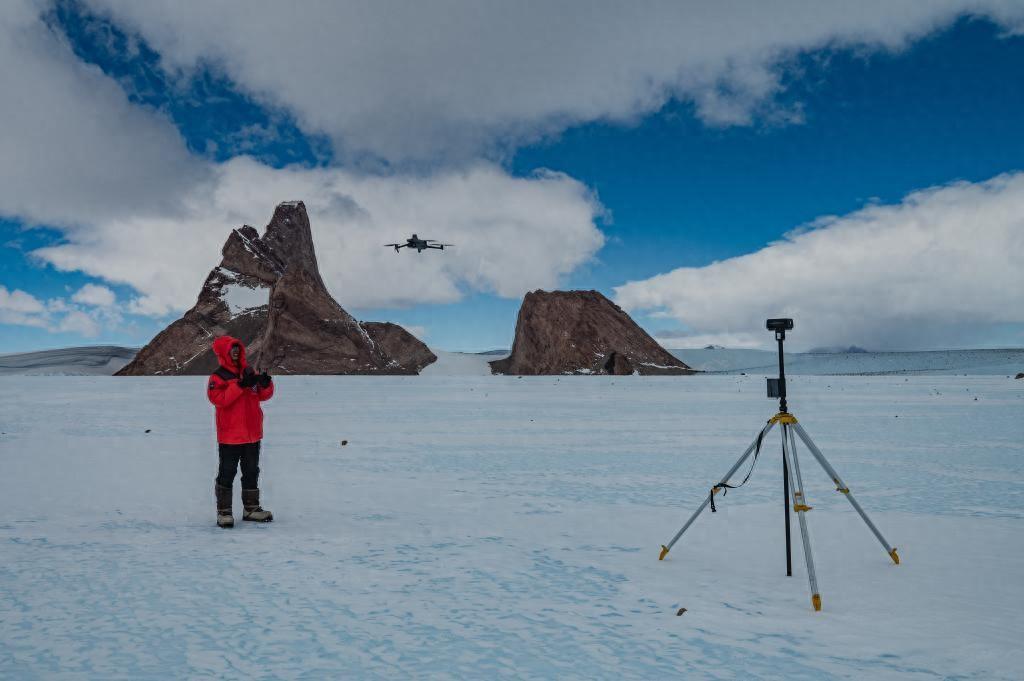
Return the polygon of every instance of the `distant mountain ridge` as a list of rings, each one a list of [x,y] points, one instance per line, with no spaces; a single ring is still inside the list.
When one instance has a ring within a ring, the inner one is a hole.
[[[0,355],[0,375],[111,375],[119,370],[134,358],[139,349],[127,347],[107,345],[85,346]]]
[[[953,374],[1014,376],[1024,365],[1024,349],[977,349],[971,350],[832,353],[786,353],[786,375],[934,375]],[[699,370],[710,373],[747,374],[770,376],[778,374],[777,351],[732,349],[672,349],[672,354]]]
[[[850,354],[867,353],[871,351],[855,345],[851,345],[849,346],[826,346],[813,348],[807,351],[807,354]]]

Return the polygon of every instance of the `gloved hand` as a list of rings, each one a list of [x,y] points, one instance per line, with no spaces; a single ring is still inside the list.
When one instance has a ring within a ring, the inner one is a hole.
[[[242,388],[249,388],[257,384],[258,378],[256,374],[249,368],[239,380],[238,385]]]
[[[260,388],[266,388],[270,386],[272,379],[270,375],[264,370],[257,376],[258,384]]]

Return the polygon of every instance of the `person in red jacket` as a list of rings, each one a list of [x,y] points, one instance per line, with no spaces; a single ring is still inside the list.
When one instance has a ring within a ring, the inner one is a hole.
[[[272,513],[260,507],[260,494],[258,486],[260,445],[263,434],[262,429],[263,415],[260,403],[270,399],[275,391],[272,379],[265,371],[258,374],[247,364],[244,345],[237,339],[225,335],[215,339],[212,346],[220,366],[210,377],[207,390],[208,399],[216,408],[216,425],[219,455],[219,469],[215,484],[218,526],[233,527],[232,502],[233,481],[240,463],[242,474],[243,521],[270,522],[273,518]]]

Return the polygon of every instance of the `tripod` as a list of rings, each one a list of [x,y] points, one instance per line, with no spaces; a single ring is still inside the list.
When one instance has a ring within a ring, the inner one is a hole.
[[[758,434],[755,440],[718,483],[712,487],[707,497],[667,545],[662,545],[659,560],[663,559],[697,518],[710,505],[715,512],[714,497],[720,492],[739,487],[746,483],[753,470],[753,464],[745,479],[736,486],[729,482],[738,469],[753,455],[755,464],[765,438],[777,423],[782,429],[782,441],[787,569],[787,576],[791,576],[790,518],[789,513],[790,488],[792,488],[792,508],[798,519],[814,611],[821,611],[821,599],[814,566],[806,514],[812,507],[807,504],[794,435],[799,437],[815,459],[835,483],[837,491],[844,495],[895,563],[901,563],[896,549],[890,545],[857,501],[838,474],[787,408],[783,352],[784,331],[794,328],[792,319],[768,319],[767,328],[774,331],[778,345],[780,375],[778,379],[768,378],[768,397],[780,399],[780,411],[771,418]]]

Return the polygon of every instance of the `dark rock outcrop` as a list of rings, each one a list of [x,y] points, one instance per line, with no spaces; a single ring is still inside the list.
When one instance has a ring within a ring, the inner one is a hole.
[[[1022,373],[1018,373],[1015,377],[1015,379],[1024,379],[1024,372],[1020,372]]]
[[[416,337],[401,326],[390,322],[362,322],[361,325],[371,339],[385,356],[402,358],[405,364],[422,368],[436,361],[436,356]]]
[[[318,268],[308,217],[303,202],[281,203],[262,237],[249,225],[233,230],[222,250],[222,261],[207,277],[195,306],[156,336],[118,375],[201,375],[213,372],[218,365],[210,347],[213,337],[228,334],[245,342],[250,363],[274,374],[414,374],[437,359],[424,344],[396,324],[358,322],[328,294]]]
[[[692,369],[669,353],[642,329],[620,308],[597,291],[561,291],[547,292],[538,290],[527,294],[519,312],[513,346],[509,357],[490,362],[492,373],[522,375],[582,374],[600,374],[623,375],[638,373],[642,375],[678,375],[694,373]]]

